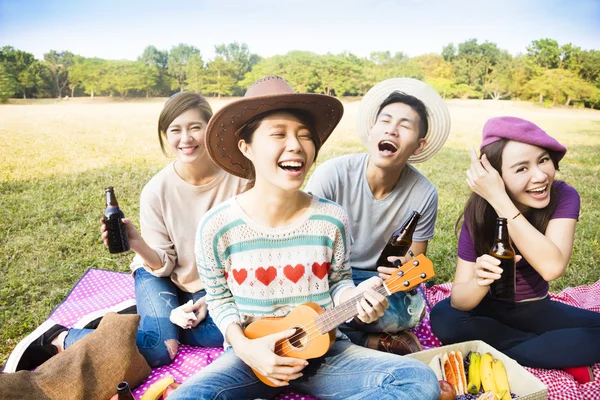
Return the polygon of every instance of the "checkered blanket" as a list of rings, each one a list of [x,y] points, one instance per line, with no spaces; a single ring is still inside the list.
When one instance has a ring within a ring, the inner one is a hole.
[[[133,279],[129,274],[90,268],[74,287],[63,302],[53,312],[49,318],[70,328],[88,314],[112,308],[116,305],[134,299]],[[144,383],[134,390],[134,395],[139,399],[152,383],[164,377],[172,376],[177,382],[182,382],[209,364],[223,353],[223,348],[204,348],[181,345],[178,354],[170,365],[154,369]],[[579,399],[600,400],[600,364],[595,364],[594,371],[596,381],[580,386],[571,376],[561,370],[548,370],[527,368],[548,386],[548,399],[574,400]],[[593,285],[565,289],[558,294],[551,295],[555,300],[586,309],[600,312],[600,280]],[[430,330],[429,311],[426,316],[413,331],[420,341],[425,350],[442,345]],[[447,283],[427,288],[422,284],[421,288],[429,304],[427,309],[450,295],[451,284]],[[279,395],[276,400],[310,400],[315,398],[292,393]]]

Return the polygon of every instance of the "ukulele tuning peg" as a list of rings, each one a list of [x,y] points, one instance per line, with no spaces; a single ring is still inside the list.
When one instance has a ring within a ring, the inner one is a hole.
[[[403,285],[406,287],[408,287],[410,285],[409,281],[404,281]]]
[[[398,277],[402,277],[404,274],[405,273],[401,270],[399,270],[398,273]]]
[[[426,277],[426,272],[425,274],[424,272],[420,274],[420,277],[423,279],[427,278]]]
[[[412,249],[411,251],[409,248],[408,253],[411,257],[412,258],[416,257],[415,256],[413,252],[412,253]]]
[[[415,260],[414,262],[413,260],[413,265],[416,266],[420,265],[419,264],[419,261]]]

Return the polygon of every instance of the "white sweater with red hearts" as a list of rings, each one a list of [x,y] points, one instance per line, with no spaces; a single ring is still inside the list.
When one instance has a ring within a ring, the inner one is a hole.
[[[224,336],[229,324],[236,323],[244,326],[257,318],[286,316],[295,306],[308,302],[313,302],[326,309],[338,304],[339,296],[344,289],[354,287],[349,262],[352,240],[346,212],[338,204],[314,196],[309,207],[299,220],[288,226],[276,228],[265,227],[250,219],[233,198],[207,212],[198,225],[195,247],[197,269],[207,293],[206,299],[210,314]]]

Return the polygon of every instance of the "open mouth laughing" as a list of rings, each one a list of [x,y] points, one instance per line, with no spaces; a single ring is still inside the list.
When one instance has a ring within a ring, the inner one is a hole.
[[[302,171],[305,164],[303,161],[282,161],[278,163],[278,167],[282,169],[289,174],[294,175],[299,175]]]
[[[393,142],[386,140],[382,140],[384,141],[379,142],[378,147],[379,153],[382,155],[387,156],[395,154],[398,150],[397,146]]]
[[[527,190],[526,191],[528,194],[535,198],[544,198],[548,193],[548,184],[543,186]]]

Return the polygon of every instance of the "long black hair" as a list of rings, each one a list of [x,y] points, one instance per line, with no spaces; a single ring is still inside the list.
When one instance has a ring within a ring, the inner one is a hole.
[[[479,195],[473,192],[470,196],[464,208],[455,225],[455,233],[458,233],[464,219],[465,220],[478,257],[488,253],[492,246],[494,241],[494,233],[497,215],[493,207]],[[537,209],[531,208],[524,216],[538,231],[545,233],[549,221],[557,206],[557,195],[555,190],[551,190],[549,204],[545,207],[541,209]],[[486,146],[481,149],[481,156],[486,155],[491,165],[502,175],[502,154],[508,140],[502,139]],[[549,155],[553,163],[556,170],[558,170],[558,157],[557,153],[548,150]]]

